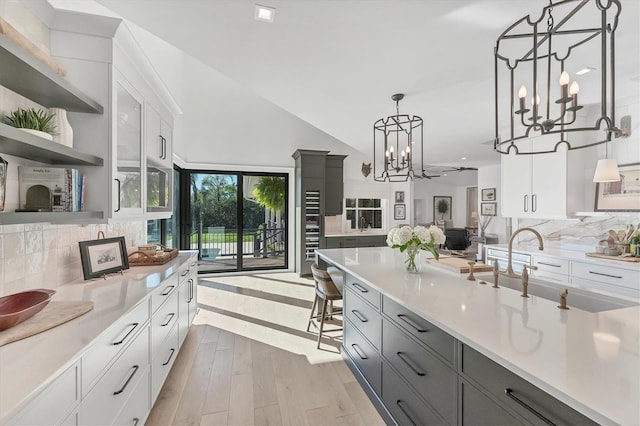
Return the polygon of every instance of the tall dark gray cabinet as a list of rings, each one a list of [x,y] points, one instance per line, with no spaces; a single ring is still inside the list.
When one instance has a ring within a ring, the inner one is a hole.
[[[310,266],[315,261],[315,249],[324,248],[324,215],[338,215],[342,213],[343,185],[343,161],[346,156],[342,155],[329,155],[329,151],[309,150],[296,150],[292,156],[295,160],[296,212],[296,271],[302,276],[311,274]]]

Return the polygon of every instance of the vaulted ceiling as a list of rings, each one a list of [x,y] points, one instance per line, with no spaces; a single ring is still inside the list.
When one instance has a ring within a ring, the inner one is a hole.
[[[379,118],[396,112],[390,95],[400,92],[406,95],[400,106],[400,112],[421,116],[425,121],[425,141],[430,163],[478,166],[499,161],[499,156],[493,152],[494,116],[493,50],[498,36],[506,27],[527,14],[537,18],[548,1],[541,0],[255,0],[276,10],[273,24],[254,20],[255,1],[230,0],[97,0],[103,5],[294,115],[364,153],[372,150],[372,123]],[[640,93],[640,1],[621,0],[623,10],[616,40],[617,58],[617,93],[627,95]],[[599,67],[598,58],[593,57],[585,66]]]

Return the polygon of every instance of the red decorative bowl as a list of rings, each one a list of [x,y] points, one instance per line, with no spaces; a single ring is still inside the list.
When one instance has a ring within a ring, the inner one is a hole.
[[[51,298],[55,291],[48,289],[36,289],[5,296],[0,298],[0,331],[5,330],[22,322],[39,312],[50,302]]]

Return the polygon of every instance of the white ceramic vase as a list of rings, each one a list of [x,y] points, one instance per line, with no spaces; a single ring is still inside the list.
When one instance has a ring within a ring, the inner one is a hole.
[[[67,111],[63,109],[59,108],[50,108],[49,111],[52,114],[56,114],[52,120],[55,126],[55,133],[53,137],[53,141],[67,146],[73,149],[73,130],[70,124],[67,119]]]
[[[48,140],[53,140],[53,138],[51,134],[41,131],[32,129],[24,128],[18,128],[23,131]]]

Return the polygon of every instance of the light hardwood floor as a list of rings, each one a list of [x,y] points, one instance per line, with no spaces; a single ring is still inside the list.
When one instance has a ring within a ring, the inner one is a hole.
[[[200,278],[198,289],[199,312],[147,421],[147,425],[378,425],[385,424],[340,356],[341,331],[327,332],[320,349],[316,349],[317,334],[305,332],[314,293],[313,281],[290,273],[281,273],[236,277]],[[341,316],[325,328],[330,330],[341,326]]]

